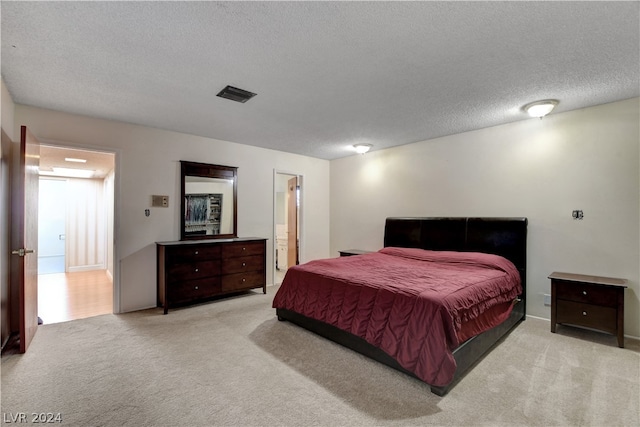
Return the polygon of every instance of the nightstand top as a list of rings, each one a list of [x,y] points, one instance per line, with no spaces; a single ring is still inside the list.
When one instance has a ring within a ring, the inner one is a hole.
[[[372,251],[357,249],[348,249],[346,250],[340,250],[338,251],[341,256],[361,255],[364,254],[371,253]]]
[[[627,279],[604,277],[578,274],[558,272],[554,272],[547,278],[552,279],[570,281],[603,285],[626,287]]]

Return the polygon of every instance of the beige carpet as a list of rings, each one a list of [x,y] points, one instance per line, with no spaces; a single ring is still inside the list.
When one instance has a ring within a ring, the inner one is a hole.
[[[546,320],[532,319],[525,320],[444,398],[432,394],[424,384],[286,322],[278,322],[270,305],[275,287],[268,294],[254,293],[162,314],[158,309],[122,315],[111,315],[41,326],[27,354],[2,357],[1,409],[5,418],[20,413],[61,413],[62,425],[85,426],[386,426],[419,425],[483,426],[640,426],[640,347],[637,341],[627,339],[627,348],[619,349],[613,336],[563,326],[553,335]]]

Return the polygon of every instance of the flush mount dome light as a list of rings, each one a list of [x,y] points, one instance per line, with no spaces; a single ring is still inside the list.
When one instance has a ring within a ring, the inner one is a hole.
[[[560,101],[549,99],[545,100],[538,101],[528,104],[524,106],[524,110],[532,117],[537,117],[541,118],[545,116],[551,112]]]
[[[353,146],[357,153],[361,154],[365,154],[366,153],[372,148],[372,144],[355,144]]]

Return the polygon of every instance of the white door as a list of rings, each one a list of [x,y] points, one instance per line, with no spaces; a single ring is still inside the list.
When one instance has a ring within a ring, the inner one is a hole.
[[[66,271],[65,265],[66,211],[66,180],[41,178],[40,179],[38,227],[38,245],[39,249],[38,260],[38,274],[63,273]]]

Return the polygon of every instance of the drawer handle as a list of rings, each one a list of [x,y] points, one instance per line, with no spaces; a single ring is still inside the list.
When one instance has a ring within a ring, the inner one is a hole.
[[[242,279],[243,284],[246,280],[245,278],[242,278]]]
[[[587,316],[587,312],[585,311],[583,311],[582,314],[583,316]]]
[[[243,261],[242,266],[245,267],[246,265],[245,261],[244,263]]]
[[[196,267],[195,272],[198,272],[200,270],[197,268]]]
[[[200,288],[197,286],[195,286],[195,290],[198,290]]]
[[[246,247],[243,247],[242,250],[245,251],[246,249]]]
[[[587,292],[585,291],[581,292],[584,294],[582,295],[587,295]]]
[[[199,253],[199,251],[195,251],[195,255],[198,255]]]

